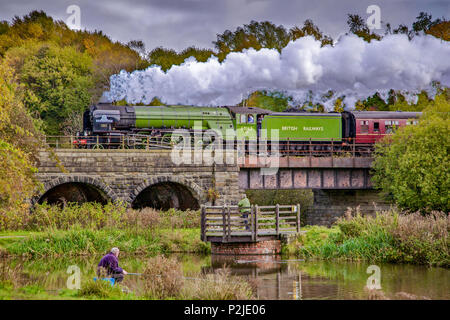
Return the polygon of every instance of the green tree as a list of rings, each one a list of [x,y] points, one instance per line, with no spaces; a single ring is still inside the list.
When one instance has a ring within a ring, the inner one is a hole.
[[[424,110],[424,114],[419,120],[419,125],[409,125],[400,129],[394,134],[384,139],[376,145],[375,159],[373,165],[374,172],[373,179],[376,187],[380,189],[403,209],[427,212],[434,210],[449,212],[450,208],[449,199],[450,175],[449,159],[450,137],[450,99],[442,95],[437,97],[435,103]]]
[[[287,96],[283,93],[278,91],[272,91],[262,90],[260,91],[256,91],[250,94],[248,98],[243,100],[239,105],[241,106],[254,107],[258,107],[263,109],[270,110],[276,112],[281,112],[285,111],[288,107],[291,100],[292,102],[292,97]]]
[[[280,51],[286,46],[291,39],[291,38],[289,33],[283,25],[278,26],[268,21],[258,22],[253,20],[248,24],[246,24],[242,27],[237,27],[235,31],[226,30],[221,34],[217,34],[217,40],[213,42],[218,52],[219,60],[223,60],[229,52],[241,52],[242,50],[252,48],[256,50],[263,48],[274,48]]]
[[[174,65],[179,65],[183,63],[186,59],[190,57],[194,57],[197,61],[201,62],[205,62],[212,56],[214,56],[214,52],[212,50],[204,49],[200,49],[193,46],[185,49],[179,53],[172,49],[167,49],[162,47],[158,47],[149,52],[148,56],[148,60],[150,65],[156,65],[160,66],[163,71],[167,71],[169,69]]]
[[[66,47],[62,48],[52,43],[41,43],[37,44],[27,44],[22,47],[13,48],[8,51],[5,60],[16,69],[17,77],[24,89],[24,102],[29,112],[41,118],[45,124],[44,130],[47,134],[58,135],[63,129],[62,124],[66,118],[74,113],[81,114],[89,105],[92,101],[92,91],[94,86],[91,56],[86,53],[77,52],[73,47]]]

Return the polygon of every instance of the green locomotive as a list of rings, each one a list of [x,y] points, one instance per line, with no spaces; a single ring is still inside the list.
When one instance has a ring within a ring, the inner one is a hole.
[[[165,144],[169,143],[175,130],[184,129],[192,133],[196,130],[212,130],[224,140],[253,141],[258,141],[262,139],[269,141],[279,141],[282,145],[291,142],[302,142],[313,141],[317,143],[341,142],[345,139],[355,138],[355,118],[350,112],[338,113],[308,113],[304,112],[290,113],[275,113],[261,108],[232,106],[218,107],[170,106],[117,106],[109,104],[96,104],[85,112],[83,118],[84,134],[85,138],[78,138],[78,145],[83,139],[86,145],[99,147],[114,145],[113,141],[124,141],[125,136],[128,145],[131,140],[134,144],[137,139],[141,141],[151,139]]]

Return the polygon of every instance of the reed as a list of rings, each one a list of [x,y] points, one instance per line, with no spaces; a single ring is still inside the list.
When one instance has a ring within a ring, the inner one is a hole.
[[[407,263],[446,267],[450,267],[450,255],[448,233],[450,225],[450,215],[440,212],[433,212],[427,215],[423,215],[419,213],[404,213],[394,210],[378,213],[374,216],[364,215],[358,210],[349,210],[344,217],[340,218],[332,229],[316,228],[311,228],[306,235],[301,236],[286,249],[306,258],[362,260],[377,262]]]

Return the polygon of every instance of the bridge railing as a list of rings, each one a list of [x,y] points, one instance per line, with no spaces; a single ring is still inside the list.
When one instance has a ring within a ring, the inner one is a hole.
[[[153,137],[146,135],[119,135],[115,136],[45,136],[45,143],[48,147],[58,149],[89,149],[91,150],[100,149],[170,149],[174,146],[169,140],[158,137]]]
[[[267,141],[237,140],[225,142],[221,140],[216,141],[212,144],[206,141],[203,145],[196,144],[195,141],[189,141],[189,144],[178,144],[172,141],[170,137],[154,137],[146,135],[139,135],[134,135],[89,136],[45,136],[45,142],[48,147],[58,149],[144,149],[142,150],[183,148],[198,149],[223,146],[224,148],[237,150],[238,156],[267,155],[289,156],[314,157],[320,156],[327,157],[371,157],[374,149],[373,143],[356,143],[354,139],[350,140],[346,139],[335,141],[327,139],[318,139],[306,141],[296,141],[289,139],[282,141],[275,142]]]
[[[273,238],[277,239],[282,235],[300,233],[300,204],[292,205],[260,206],[256,205],[249,207],[227,206],[202,206],[201,211],[201,237],[202,241],[221,242],[256,242],[263,239]]]

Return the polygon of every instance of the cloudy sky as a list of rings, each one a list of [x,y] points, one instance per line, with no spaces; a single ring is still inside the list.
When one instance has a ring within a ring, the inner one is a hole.
[[[122,1],[118,0],[0,0],[0,19],[10,21],[15,14],[21,16],[35,9],[43,10],[56,19],[66,21],[70,15],[66,12],[69,5],[78,5],[81,10],[81,28],[89,30],[101,30],[115,40],[126,42],[132,39],[143,40],[148,50],[158,46],[162,46],[180,50],[191,45],[212,48],[217,33],[221,33],[227,29],[233,30],[237,27],[253,20],[261,21],[266,20],[289,27],[295,24],[300,25],[307,19],[311,19],[326,33],[336,38],[347,30],[346,13],[357,13],[366,18],[370,15],[366,13],[367,6],[375,4],[381,7],[381,20],[395,26],[402,24],[410,25],[421,10],[432,14],[434,18],[441,17],[450,18],[450,0],[282,0],[141,0]]]

